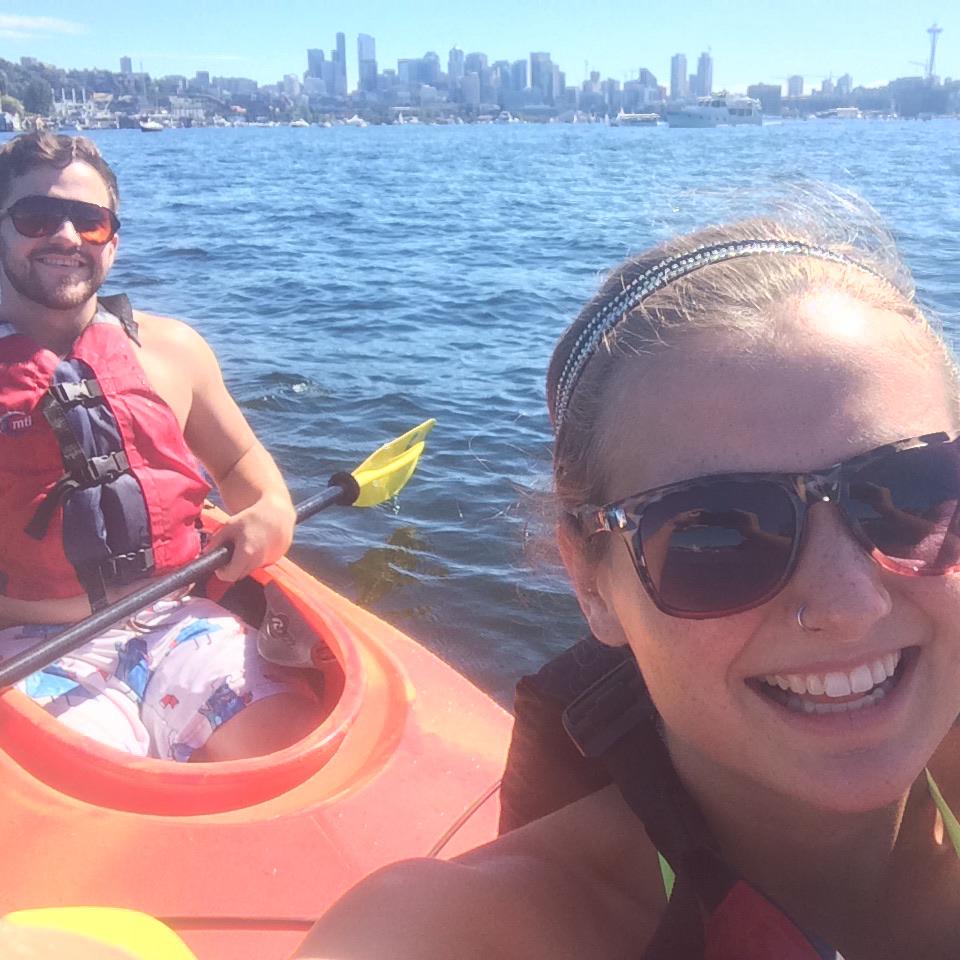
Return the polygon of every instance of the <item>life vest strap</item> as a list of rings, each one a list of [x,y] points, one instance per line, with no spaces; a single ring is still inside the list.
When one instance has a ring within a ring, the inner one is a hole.
[[[41,540],[45,536],[56,509],[64,503],[77,490],[110,483],[129,470],[130,465],[126,453],[121,450],[112,453],[85,459],[75,464],[71,472],[65,473],[50,490],[38,507],[25,529],[26,533],[34,539]]]
[[[134,552],[112,556],[99,561],[95,564],[103,578],[109,582],[128,583],[147,575],[152,572],[155,566],[154,552],[152,548],[145,548]]]

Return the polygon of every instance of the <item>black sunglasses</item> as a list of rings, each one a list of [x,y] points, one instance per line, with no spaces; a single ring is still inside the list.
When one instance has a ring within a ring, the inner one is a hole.
[[[34,239],[54,235],[67,219],[71,222],[79,235],[86,242],[97,245],[103,245],[113,238],[119,229],[120,222],[115,213],[108,208],[91,203],[48,196],[33,195],[21,198],[0,213],[0,217],[9,216],[17,232],[22,236]]]
[[[587,505],[574,512],[586,537],[610,531],[624,536],[640,580],[656,606],[670,616],[693,619],[716,618],[748,610],[769,601],[787,584],[797,565],[807,511],[815,502],[835,502],[854,537],[882,568],[906,576],[942,575],[960,568],[960,447],[957,434],[937,433],[891,443],[822,470],[803,473],[731,473],[696,478],[652,489],[600,507]]]

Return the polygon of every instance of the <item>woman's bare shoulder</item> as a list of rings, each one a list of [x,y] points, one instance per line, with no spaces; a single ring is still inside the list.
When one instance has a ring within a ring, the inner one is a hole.
[[[387,867],[356,886],[323,917],[296,956],[304,960],[446,960],[453,955],[463,960],[614,958],[632,956],[654,931],[665,899],[658,875],[656,855],[635,819],[622,817],[620,798],[598,794],[448,862],[416,859]]]

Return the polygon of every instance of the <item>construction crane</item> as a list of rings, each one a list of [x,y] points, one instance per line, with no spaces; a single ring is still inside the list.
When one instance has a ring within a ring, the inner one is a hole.
[[[927,74],[928,79],[932,81],[935,76],[935,57],[938,35],[944,31],[935,22],[927,31],[930,37],[930,53]]]

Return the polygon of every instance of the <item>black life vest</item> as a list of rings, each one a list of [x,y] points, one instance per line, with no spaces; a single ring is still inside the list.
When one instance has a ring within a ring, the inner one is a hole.
[[[611,649],[588,637],[546,665],[537,675],[523,678],[517,688],[515,725],[501,791],[501,833],[529,822],[614,782],[677,877],[665,913],[641,960],[842,960],[837,951],[797,925],[784,911],[723,861],[700,810],[677,776],[659,731],[659,719],[633,656],[625,648]]]

